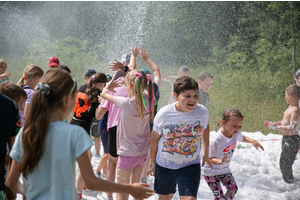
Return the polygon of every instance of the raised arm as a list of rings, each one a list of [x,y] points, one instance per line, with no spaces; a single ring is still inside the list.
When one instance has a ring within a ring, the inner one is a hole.
[[[138,55],[140,47],[136,45],[135,47],[132,47],[131,56],[129,66],[128,66],[130,70],[132,70],[136,69],[136,58]]]
[[[146,51],[143,49],[141,49],[140,52],[141,57],[149,66],[153,72],[154,76],[153,80],[158,86],[160,89],[161,82],[162,76],[161,78],[161,73],[158,67],[149,57],[148,50]]]

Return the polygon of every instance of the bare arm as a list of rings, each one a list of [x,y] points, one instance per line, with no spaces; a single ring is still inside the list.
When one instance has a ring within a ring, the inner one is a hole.
[[[217,157],[210,158],[210,162],[213,164],[218,165],[225,164],[227,160],[227,153],[225,153],[224,157],[221,159],[215,158]]]
[[[77,158],[77,161],[81,170],[80,169],[83,178],[88,188],[92,190],[102,191],[107,192],[111,192],[124,193],[131,194],[134,198],[141,199],[147,198],[151,196],[151,194],[152,196],[154,191],[147,188],[148,187],[150,187],[150,185],[142,183],[128,184],[120,184],[109,181],[95,177],[95,176],[92,169],[88,155],[88,151],[87,151]]]
[[[112,103],[114,103],[115,96],[109,93],[108,90],[110,91],[114,91],[114,88],[122,86],[123,85],[119,83],[117,79],[116,81],[112,81],[109,85],[105,86],[105,87],[100,95],[101,95],[102,98]]]
[[[152,131],[150,142],[150,156],[151,162],[149,172],[146,174],[149,175],[155,176],[155,171],[156,157],[158,145],[158,142],[161,137],[162,136],[157,133],[158,132]]]
[[[135,47],[132,47],[131,55],[130,60],[130,62],[128,66],[130,70],[132,70],[136,69],[136,58],[138,55],[140,47],[136,45]]]
[[[209,133],[210,135],[209,129],[209,125],[207,125],[207,128],[206,128],[201,136],[202,142],[203,151],[203,155],[202,166],[204,166],[205,162],[209,165],[211,169],[213,169],[212,165],[209,159]]]
[[[9,170],[7,178],[5,184],[8,187],[14,192],[16,193],[20,193],[25,196],[25,191],[23,186],[20,182],[19,179],[20,175],[19,168],[19,163],[14,160],[12,162],[11,169]]]
[[[154,78],[153,80],[158,86],[160,89],[161,82],[162,76],[161,78],[161,73],[157,65],[150,59],[148,54],[148,50],[146,51],[143,49],[141,49],[140,52],[141,57],[149,66],[153,72]]]
[[[250,138],[246,136],[244,136],[244,138],[242,142],[251,143],[252,143],[253,146],[257,149],[258,149],[258,147],[262,149],[263,150],[264,150],[263,146],[255,140]]]
[[[104,115],[108,110],[108,108],[99,107],[96,109],[95,116],[97,120],[98,120],[102,119]]]
[[[161,75],[163,81],[166,81],[173,85],[177,78],[177,76],[167,76]]]
[[[12,75],[9,73],[4,73],[0,75],[0,79],[5,79],[10,76]]]

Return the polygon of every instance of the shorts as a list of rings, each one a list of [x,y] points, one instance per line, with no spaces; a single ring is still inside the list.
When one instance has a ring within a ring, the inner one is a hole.
[[[91,135],[95,138],[95,137],[99,137],[99,131],[97,130],[99,130],[98,126],[98,122],[94,117],[93,120],[91,124],[91,129],[90,127],[91,131]]]
[[[113,157],[118,157],[117,150],[116,142],[117,140],[117,126],[116,126],[109,128],[108,141],[108,153]]]
[[[99,129],[99,135],[101,139],[103,147],[103,150],[106,155],[108,152],[108,138],[109,132],[105,129]]]
[[[193,164],[183,168],[177,169],[170,169],[162,167],[157,164],[155,166],[155,173],[154,190],[155,190],[157,194],[164,195],[174,194],[176,191],[176,184],[178,185],[179,195],[180,196],[192,196],[196,198],[197,198],[197,194],[199,186],[200,180],[201,171],[200,164]]]
[[[70,122],[70,124],[73,124],[83,127],[89,136],[90,136],[90,132],[91,122],[81,120],[77,120],[73,118],[72,119]]]
[[[124,156],[120,155],[118,159],[117,165],[118,167],[126,170],[130,170],[130,171],[134,169],[135,167],[139,168],[143,168],[145,164],[147,159],[148,153],[138,156]]]

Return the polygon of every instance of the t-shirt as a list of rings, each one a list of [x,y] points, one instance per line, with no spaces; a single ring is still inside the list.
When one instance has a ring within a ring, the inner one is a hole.
[[[6,146],[10,136],[15,126],[18,114],[18,110],[17,106],[14,101],[13,101],[4,95],[0,94],[0,108],[1,112],[0,119],[0,131],[1,129],[0,136],[0,187],[0,191],[5,189],[4,182],[5,182],[4,177],[6,173],[4,165],[5,164],[6,150]]]
[[[165,106],[159,110],[154,120],[154,125],[153,130],[158,133],[161,137],[158,142],[158,146],[156,158],[156,163],[161,166],[166,168],[173,169],[177,169],[182,168],[188,166],[192,164],[200,164],[201,137],[202,133],[207,127],[209,116],[208,110],[203,106],[198,103],[193,110],[189,112],[180,112],[176,110],[175,105],[178,102],[175,102],[166,106]]]
[[[62,199],[78,199],[75,186],[76,180],[76,159],[80,156],[94,144],[90,138],[82,127],[75,125],[68,124],[62,121],[58,121],[56,122],[50,123],[47,132],[43,156],[31,174],[27,175],[27,179],[23,178],[23,183],[27,199],[39,199],[43,200]],[[22,134],[23,128],[22,128],[16,138],[10,156],[19,163],[23,154],[22,141]]]
[[[0,79],[0,84],[6,81],[9,81],[9,77],[8,77],[4,79]]]
[[[208,93],[206,93],[200,89],[199,89],[198,93],[199,95],[199,99],[198,103],[201,104],[207,108],[208,108],[208,106],[210,102],[210,98]]]
[[[27,94],[27,98],[23,105],[22,106],[23,110],[20,113],[21,123],[23,127],[25,122],[24,119],[24,112],[25,104],[29,104],[31,101],[32,97],[34,93],[34,89],[33,91],[28,85],[26,85],[22,87],[26,93]]]
[[[206,162],[202,169],[202,174],[206,176],[212,176],[230,173],[230,168],[229,168],[232,157],[237,144],[237,141],[243,141],[244,137],[241,132],[239,132],[235,135],[230,138],[225,137],[222,133],[220,128],[220,130],[214,135],[213,135],[211,140],[210,141],[210,145],[209,158],[210,158],[214,157],[218,159],[222,159],[224,156],[226,152],[227,154],[227,160],[225,164],[220,165],[216,165],[212,164],[213,168],[213,170],[211,170],[207,164]]]
[[[99,105],[98,99],[97,101],[92,103],[90,110],[89,109],[88,110],[89,106],[86,101],[87,101],[86,96],[86,92],[87,86],[86,84],[82,86],[81,86],[78,91],[75,102],[74,112],[73,116],[74,118],[88,122],[92,122],[94,117],[95,117],[95,113],[96,109]],[[101,90],[97,89],[98,94],[102,93],[101,92]]]
[[[117,126],[119,120],[120,112],[121,114],[121,110],[120,108],[116,108],[114,104],[104,99],[103,99],[100,105],[98,106],[104,108],[108,108],[109,110],[109,112],[107,122],[107,129],[109,132],[109,128],[116,126]],[[126,87],[123,84],[122,86],[115,88],[116,93],[112,92],[109,93],[115,96],[128,97],[129,97]]]
[[[150,103],[147,95],[144,95],[145,102],[147,103],[147,111],[143,107],[144,120],[140,118],[137,112],[137,107],[136,98],[115,97],[114,103],[116,107],[122,109],[120,114],[119,121],[117,125],[117,154],[124,156],[137,156],[142,155],[148,153],[149,148],[150,144],[150,130],[148,121],[149,119],[149,107]]]

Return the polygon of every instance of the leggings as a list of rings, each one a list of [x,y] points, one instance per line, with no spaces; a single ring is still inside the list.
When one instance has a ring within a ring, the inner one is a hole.
[[[234,178],[231,173],[227,173],[227,174],[218,175],[214,176],[204,176],[204,178],[208,185],[212,191],[215,198],[213,199],[218,200],[229,200],[234,199],[236,193],[238,189],[236,182],[234,179]],[[225,195],[226,196],[224,196],[220,182],[226,187],[227,191]]]

